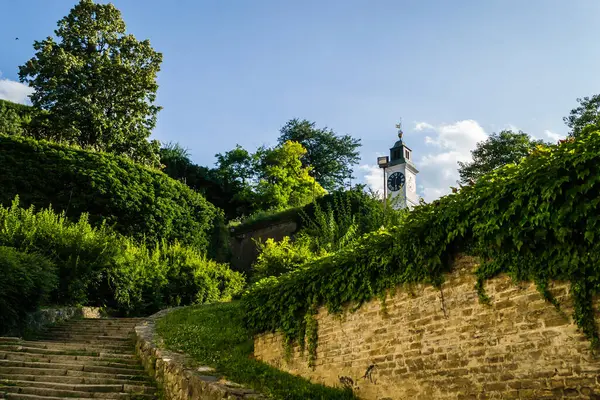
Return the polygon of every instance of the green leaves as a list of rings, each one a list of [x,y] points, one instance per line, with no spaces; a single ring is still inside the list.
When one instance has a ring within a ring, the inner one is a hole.
[[[118,232],[151,243],[163,240],[172,241],[177,240],[184,244],[194,246],[203,251],[211,249],[220,250],[213,233],[223,224],[219,211],[200,194],[160,172],[137,164],[126,158],[98,152],[81,150],[71,147],[21,137],[0,135],[0,204],[8,205],[17,194],[25,206],[34,205],[39,208],[51,206],[76,220],[84,212],[89,214],[90,223],[95,226],[103,222],[113,225]]]
[[[112,4],[97,4],[90,0],[81,0],[59,23],[55,33],[57,41],[51,37],[34,43],[35,56],[18,69],[20,80],[35,89],[31,99],[34,107],[51,112],[42,119],[55,135],[42,137],[94,149],[128,156],[136,161],[154,166],[158,165],[158,144],[147,140],[156,123],[156,117],[160,108],[154,104],[158,87],[156,79],[162,60],[162,54],[153,50],[148,40],[139,41],[125,31],[125,24],[118,9]]]

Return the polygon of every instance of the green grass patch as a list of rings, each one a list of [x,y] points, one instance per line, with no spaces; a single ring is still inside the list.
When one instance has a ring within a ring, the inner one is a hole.
[[[284,372],[251,358],[253,353],[253,337],[243,324],[243,313],[239,302],[231,302],[189,307],[174,311],[158,321],[157,332],[164,340],[166,347],[172,350],[186,353],[199,363],[215,368],[218,373],[228,379],[252,388],[272,398],[289,400],[324,399],[355,399],[351,391],[331,388],[322,385],[314,384],[303,378]]]

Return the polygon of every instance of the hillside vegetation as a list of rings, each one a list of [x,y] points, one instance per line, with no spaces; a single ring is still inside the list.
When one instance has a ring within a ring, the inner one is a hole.
[[[453,258],[459,251],[480,257],[482,263],[476,272],[481,300],[488,301],[482,285],[485,280],[505,272],[518,280],[533,280],[547,299],[559,306],[546,289],[549,280],[565,280],[571,282],[575,306],[574,319],[596,347],[598,342],[591,297],[600,290],[600,223],[600,133],[589,127],[585,133],[558,146],[539,146],[517,165],[509,164],[481,177],[476,183],[430,204],[417,206],[400,225],[367,234],[352,245],[336,253],[309,263],[302,268],[280,276],[267,278],[252,286],[243,297],[246,325],[255,332],[280,331],[289,339],[307,343],[312,355],[317,344],[315,313],[318,306],[324,305],[332,312],[339,312],[348,304],[360,305],[376,296],[385,296],[386,291],[398,285],[421,282],[440,286]]]
[[[37,208],[51,207],[59,212],[65,212],[70,219],[77,220],[84,211],[93,227],[105,223],[112,226],[120,233],[151,244],[164,240],[170,242],[176,240],[185,245],[190,245],[203,252],[211,250],[217,252],[222,249],[219,234],[223,228],[222,213],[197,192],[159,171],[137,164],[125,157],[79,149],[54,143],[16,136],[0,135],[0,204],[10,205],[16,195],[20,197],[21,204],[26,207],[33,205]]]
[[[116,232],[105,224],[93,228],[88,222],[86,213],[76,222],[72,222],[63,215],[48,209],[38,211],[19,207],[17,198],[10,207],[0,207],[0,268],[3,278],[0,284],[0,318],[3,322],[0,331],[19,326],[28,311],[34,311],[40,304],[67,305],[86,305],[107,307],[124,315],[146,315],[169,306],[197,304],[229,300],[244,288],[244,279],[241,274],[231,271],[227,265],[210,260],[201,251],[163,240],[150,248]]]

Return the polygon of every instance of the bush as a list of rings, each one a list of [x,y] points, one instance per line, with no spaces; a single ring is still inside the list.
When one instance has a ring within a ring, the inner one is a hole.
[[[57,282],[54,265],[50,260],[36,253],[27,254],[10,247],[0,246],[0,294],[0,334],[20,329],[26,313],[36,310],[48,297],[51,291],[55,289]]]
[[[534,281],[542,294],[556,306],[560,306],[547,290],[549,280],[566,280],[571,281],[575,321],[595,347],[599,342],[594,317],[592,297],[600,292],[600,156],[600,132],[587,131],[585,135],[559,146],[539,147],[518,165],[510,164],[481,177],[476,183],[430,204],[416,207],[400,225],[368,234],[350,246],[329,256],[318,259],[293,272],[258,282],[243,297],[246,322],[254,332],[281,330],[288,339],[310,338],[315,343],[314,332],[306,332],[316,306],[324,305],[332,312],[340,312],[345,304],[353,303],[357,306],[400,284],[420,282],[439,286],[450,269],[452,258],[461,251],[480,257],[481,264],[476,272],[479,295],[482,301],[488,300],[483,288],[484,280],[506,272],[516,280]]]
[[[112,226],[121,234],[151,243],[166,240],[170,242],[177,240],[186,245],[194,246],[204,252],[210,249],[221,249],[223,244],[210,246],[211,241],[215,238],[223,223],[221,212],[206,201],[204,197],[183,184],[158,171],[138,165],[126,158],[97,152],[88,151],[23,137],[0,135],[0,204],[8,206],[17,194],[24,206],[33,205],[38,208],[52,207],[59,212],[64,211],[69,218],[77,220],[82,213],[88,213],[89,222],[95,227],[104,222]]]
[[[315,218],[316,209],[326,210],[332,209],[336,219],[340,218],[338,214],[342,210],[348,214],[355,216],[359,232],[369,232],[380,228],[391,217],[391,209],[387,216],[384,212],[382,202],[374,196],[365,192],[360,185],[350,190],[333,192],[317,199],[313,202],[303,207],[291,208],[282,212],[264,211],[259,211],[245,219],[242,223],[232,226],[232,231],[235,235],[259,229],[271,225],[294,220],[298,225],[298,230],[304,227]],[[344,208],[337,207],[342,204]]]
[[[398,223],[406,217],[408,211],[388,209],[384,214],[382,203],[374,197],[354,191],[331,194],[326,202],[311,204],[310,208],[298,210],[303,226],[292,241],[288,236],[279,242],[269,239],[264,243],[257,243],[259,255],[252,267],[253,271],[252,279],[256,281],[269,276],[278,276],[296,269],[307,263],[351,245],[371,229],[388,224],[392,221]]]
[[[142,314],[151,312],[167,306],[202,303],[229,299],[243,288],[243,277],[226,266],[210,260],[199,250],[164,241],[148,247],[118,233],[104,224],[93,228],[84,213],[77,222],[72,222],[63,214],[57,214],[48,208],[37,212],[31,207],[25,210],[19,206],[17,197],[10,208],[0,206],[0,245],[13,247],[24,252],[41,254],[56,265],[59,284],[49,297],[50,303],[63,305],[83,304],[113,308],[125,314]]]
[[[258,242],[259,254],[257,259],[252,267],[253,273],[252,278],[255,282],[265,277],[278,276],[296,269],[308,262],[318,257],[310,248],[310,238],[303,236],[292,242],[286,235],[281,241],[277,242],[272,239],[268,239],[265,243]]]

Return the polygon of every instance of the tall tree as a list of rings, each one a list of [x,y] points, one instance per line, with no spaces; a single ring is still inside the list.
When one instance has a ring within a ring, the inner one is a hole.
[[[302,206],[309,203],[318,197],[323,196],[326,192],[323,188],[310,174],[311,167],[302,165],[302,160],[307,151],[299,142],[287,141],[282,144],[271,149],[260,148],[257,152],[259,171],[259,179],[256,189],[257,195],[261,202],[261,209],[282,209],[293,207]]]
[[[532,149],[539,145],[546,144],[541,140],[533,140],[528,134],[521,131],[517,133],[510,130],[504,130],[499,133],[494,133],[485,140],[477,143],[476,148],[470,152],[474,161],[470,162],[458,162],[459,166],[459,172],[462,183],[466,183],[476,180],[482,175],[509,163],[518,163],[523,157],[527,156]]]
[[[347,135],[338,135],[333,131],[326,128],[317,129],[315,123],[307,120],[291,119],[281,129],[278,141],[280,145],[288,141],[294,141],[299,143],[307,150],[302,159],[303,165],[311,167],[311,174],[321,186],[329,191],[345,187],[345,181],[352,178],[353,166],[357,164],[360,159],[358,150],[361,145],[360,140]]]
[[[58,24],[55,34],[58,41],[51,37],[34,42],[35,56],[20,67],[19,75],[21,82],[27,82],[35,91],[31,96],[32,105],[50,112],[49,122],[60,135],[57,140],[99,150],[126,155],[138,161],[157,165],[159,146],[157,141],[149,142],[148,138],[156,123],[156,117],[161,107],[154,104],[158,87],[156,79],[162,60],[162,54],[155,51],[148,40],[139,41],[132,35],[126,33],[126,27],[119,10],[112,4],[96,4],[91,0],[81,0]]]
[[[563,119],[566,124],[571,130],[568,136],[577,137],[587,125],[593,125],[600,128],[600,94],[597,94],[591,97],[578,98],[577,101],[579,106],[571,110],[569,117],[564,117]]]

